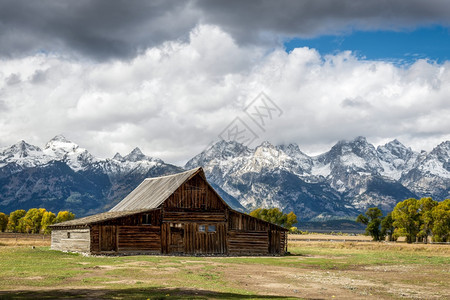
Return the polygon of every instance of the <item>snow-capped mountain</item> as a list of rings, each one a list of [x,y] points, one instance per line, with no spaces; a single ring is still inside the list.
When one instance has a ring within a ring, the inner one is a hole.
[[[51,161],[61,161],[67,163],[73,170],[78,171],[86,168],[96,160],[87,150],[68,140],[63,135],[58,135],[49,141],[45,146],[43,150],[36,146],[31,145],[23,141],[20,142],[11,146],[0,149],[0,168],[8,164],[14,163],[24,168],[35,167],[47,164]]]
[[[9,164],[14,164],[21,167],[31,167],[47,163],[49,161],[43,159],[43,154],[42,150],[38,147],[29,144],[22,140],[15,144],[10,147],[0,148],[0,168],[2,168]]]
[[[377,206],[387,211],[392,209],[398,202],[410,197],[432,196],[439,200],[448,198],[450,185],[448,178],[449,164],[449,142],[443,143],[429,153],[416,153],[395,140],[376,148],[363,137],[358,137],[351,141],[340,141],[327,152],[312,158],[302,152],[297,145],[275,146],[265,141],[253,150],[232,141],[222,141],[215,144],[189,161],[184,168],[203,166],[209,179],[239,200],[248,209],[264,206],[269,207],[275,206],[287,210],[293,210],[304,218],[315,219],[334,217],[353,216],[356,211],[362,211],[372,206]]]
[[[419,154],[413,151],[405,146],[396,139],[384,145],[377,148],[377,154],[381,164],[383,170],[381,174],[387,177],[391,178],[395,180],[399,180],[402,174],[411,169],[416,161]]]
[[[362,136],[350,141],[339,141],[329,151],[317,156],[309,156],[301,151],[298,145],[293,144],[276,146],[266,141],[253,149],[232,141],[219,141],[187,162],[184,168],[204,167],[208,179],[225,200],[236,209],[252,209],[258,207],[278,207],[288,211],[293,211],[303,220],[315,220],[352,217],[372,206],[377,206],[387,211],[392,209],[398,202],[410,197],[430,196],[439,201],[450,197],[450,141],[443,142],[429,152],[415,152],[395,140],[376,148]],[[124,157],[119,153],[108,159],[96,158],[85,149],[61,136],[56,136],[41,148],[22,141],[9,147],[0,148],[0,211],[9,212],[16,209],[27,209],[33,207],[44,207],[53,211],[68,209],[80,216],[106,210],[122,199],[145,178],[181,172],[183,168],[166,163],[160,159],[147,156],[137,147]]]
[[[180,172],[182,168],[166,163],[159,159],[147,156],[137,147],[124,157],[118,153],[111,159],[100,159],[95,157],[85,149],[59,135],[50,140],[42,149],[22,141],[9,147],[0,148],[0,211],[9,212],[18,209],[28,209],[32,207],[44,207],[49,210],[56,211],[67,209],[75,212],[77,216],[81,216],[105,210],[113,206],[122,199],[147,177],[155,177]],[[221,191],[224,198],[229,199],[237,209],[243,209],[234,198]]]
[[[450,141],[445,141],[437,146],[429,153],[422,151],[418,156],[411,168],[404,171],[400,179],[400,182],[414,192],[421,195],[435,197],[443,199],[450,198]]]
[[[301,152],[297,145],[275,146],[268,142],[264,142],[253,150],[233,141],[220,141],[189,161],[184,168],[193,168],[197,166],[203,166],[208,179],[218,185],[228,193],[239,200],[241,204],[248,208],[265,207],[280,207],[284,209],[300,212],[303,218],[313,218],[323,213],[339,217],[343,217],[356,214],[356,210],[351,207],[346,207],[337,193],[326,184],[312,180],[304,175],[309,173],[313,165],[313,160],[305,154]]]

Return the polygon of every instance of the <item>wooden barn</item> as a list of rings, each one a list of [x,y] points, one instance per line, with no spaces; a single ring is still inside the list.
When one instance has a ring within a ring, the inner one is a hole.
[[[161,254],[184,255],[283,255],[287,250],[287,229],[234,210],[220,197],[207,181],[202,168],[197,168],[178,174],[146,179],[125,198],[108,212],[103,213],[52,225],[52,249],[97,254]]]

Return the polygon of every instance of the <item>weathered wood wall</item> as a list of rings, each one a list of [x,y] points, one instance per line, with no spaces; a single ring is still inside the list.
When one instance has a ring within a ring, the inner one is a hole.
[[[230,254],[237,255],[248,255],[279,254],[285,254],[285,231],[274,225],[239,212],[230,211],[228,221],[228,249]]]
[[[90,233],[89,228],[83,228],[81,229],[73,229],[53,230],[51,236],[51,249],[56,250],[66,251],[89,252],[90,250]],[[70,237],[67,235],[70,234]]]
[[[261,255],[268,254],[269,244],[268,235],[267,231],[228,231],[228,248],[229,254],[236,255]]]
[[[161,245],[162,253],[173,254],[179,253],[190,254],[227,254],[226,234],[227,206],[200,174],[198,174],[185,183],[171,196],[164,202],[162,217],[163,223],[161,227]],[[208,230],[208,226],[215,226],[215,230],[212,232]],[[199,231],[199,226],[205,226],[205,232]]]
[[[141,250],[145,251],[160,252],[161,250],[161,245],[160,226],[118,226],[118,251],[136,251]]]
[[[182,185],[165,201],[163,206],[165,210],[177,210],[181,209],[209,211],[224,211],[227,207],[223,201],[202,177],[198,174]]]
[[[91,226],[90,248],[92,253],[127,252],[156,252],[160,253],[161,249],[161,211],[160,209],[106,221]],[[145,214],[150,216],[151,224],[143,224]]]

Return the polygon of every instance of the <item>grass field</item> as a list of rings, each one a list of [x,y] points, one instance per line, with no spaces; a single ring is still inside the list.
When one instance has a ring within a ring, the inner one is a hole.
[[[28,298],[51,299],[57,298],[78,299],[82,298],[95,299],[291,299],[299,298],[310,299],[401,299],[405,298],[422,299],[450,299],[450,245],[410,245],[403,243],[345,242],[318,242],[298,241],[289,243],[290,255],[282,257],[181,257],[159,256],[91,257],[49,250],[49,241],[41,237],[24,239],[4,236],[0,241],[0,299],[24,299]]]

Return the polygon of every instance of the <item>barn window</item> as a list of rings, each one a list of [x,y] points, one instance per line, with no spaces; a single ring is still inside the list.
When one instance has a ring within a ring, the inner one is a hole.
[[[214,225],[208,225],[207,229],[209,229],[206,231],[211,232],[216,232],[216,226]]]
[[[69,240],[70,236],[70,232],[67,232],[67,237]]]
[[[201,232],[205,232],[206,230],[206,226],[204,225],[199,225],[198,227],[198,231]]]
[[[152,224],[151,219],[151,215],[149,214],[144,214],[142,217],[142,224],[145,225],[150,225]]]

